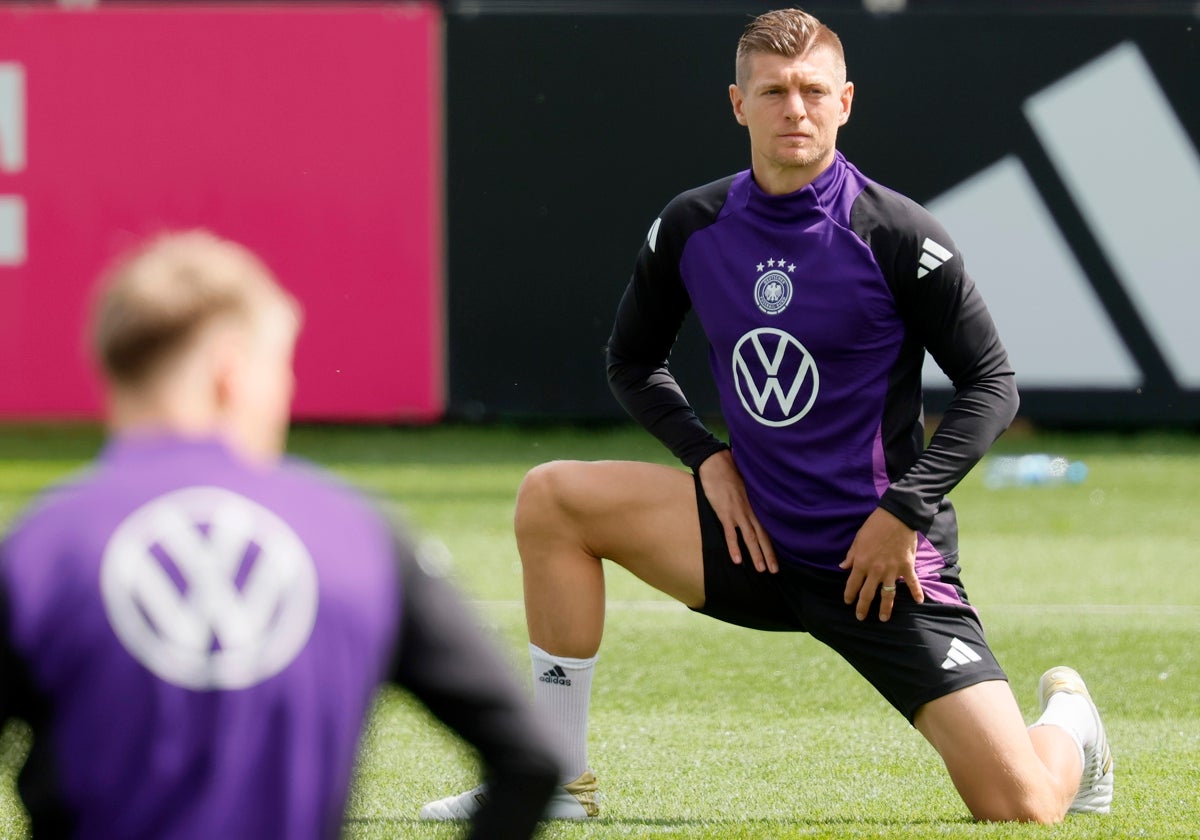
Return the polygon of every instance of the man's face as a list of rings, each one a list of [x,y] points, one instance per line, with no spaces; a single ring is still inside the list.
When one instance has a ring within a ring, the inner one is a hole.
[[[742,85],[730,85],[730,95],[736,120],[749,129],[754,173],[762,188],[771,193],[792,191],[806,185],[833,161],[838,130],[849,118],[854,86],[844,81],[835,54],[827,48],[816,48],[801,56],[790,58],[771,53],[755,53],[749,56],[747,77]]]

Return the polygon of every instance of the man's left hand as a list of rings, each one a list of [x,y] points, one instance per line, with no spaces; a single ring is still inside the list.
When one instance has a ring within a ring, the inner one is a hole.
[[[844,594],[845,604],[857,603],[855,612],[859,621],[866,618],[877,591],[881,594],[879,615],[880,621],[887,621],[891,616],[896,594],[896,587],[902,584],[907,586],[916,602],[923,603],[924,595],[915,571],[915,561],[917,534],[892,514],[878,507],[867,519],[857,533],[845,560],[840,564],[840,568],[851,570]]]

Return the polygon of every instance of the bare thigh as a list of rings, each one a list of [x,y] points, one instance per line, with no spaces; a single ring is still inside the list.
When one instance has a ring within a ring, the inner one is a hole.
[[[620,565],[645,582],[691,607],[704,605],[704,579],[701,540],[693,476],[681,470],[657,464],[621,461],[556,461],[538,466],[527,475],[518,494],[516,525],[518,544],[528,576],[531,565],[552,563],[560,566],[588,558],[606,558]]]

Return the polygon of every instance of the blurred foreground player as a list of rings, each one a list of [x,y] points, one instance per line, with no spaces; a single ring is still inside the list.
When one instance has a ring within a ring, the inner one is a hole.
[[[107,383],[111,438],[90,471],[41,497],[10,533],[0,554],[0,721],[20,716],[33,728],[33,747],[19,782],[37,838],[333,838],[339,835],[362,725],[379,684],[391,680],[409,690],[478,751],[495,795],[475,813],[472,837],[526,838],[532,834],[554,786],[556,761],[528,711],[524,694],[446,582],[422,572],[413,545],[355,494],[310,466],[282,460],[293,385],[291,362],[299,311],[256,258],[236,244],[199,232],[165,236],[118,264],[107,279],[94,318],[94,343]]]
[[[804,11],[780,9],[752,20],[738,44],[735,82],[729,90],[734,117],[748,129],[752,168],[677,196],[653,223],[616,317],[608,355],[609,384],[624,407],[697,474],[643,462],[555,462],[531,471],[520,490],[516,515],[537,706],[558,733],[565,782],[581,792],[578,817],[596,814],[586,739],[589,692],[604,622],[604,557],[694,609],[723,621],[763,630],[807,632],[840,653],[936,748],[969,810],[977,819],[1058,822],[1069,811],[1108,812],[1113,790],[1112,760],[1098,712],[1078,674],[1066,667],[1045,672],[1039,690],[1043,714],[1029,730],[960,581],[955,513],[945,497],[1013,418],[1018,400],[1006,351],[951,239],[935,220],[917,204],[867,179],[835,149],[837,132],[849,118],[853,93],[838,36]],[[668,369],[669,353],[687,311],[694,310],[705,332],[731,447],[716,439],[697,418]],[[952,381],[956,392],[927,448],[922,419],[921,371],[927,349]],[[430,814],[464,810],[471,792],[425,806]]]

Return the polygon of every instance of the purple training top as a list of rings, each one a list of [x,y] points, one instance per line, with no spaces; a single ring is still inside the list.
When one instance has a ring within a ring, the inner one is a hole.
[[[668,371],[668,356],[686,312],[694,309],[710,345],[710,362],[733,452],[751,502],[782,562],[836,570],[868,514],[881,505],[919,532],[918,569],[931,598],[958,601],[953,587],[938,588],[937,573],[957,556],[954,510],[945,497],[1010,421],[1017,404],[1011,369],[993,324],[952,240],[929,214],[913,202],[870,181],[839,154],[829,168],[803,189],[781,197],[763,193],[748,170],[683,194],[672,201],[652,227],[620,306],[609,347],[609,376],[614,392],[627,409],[693,469],[722,446],[697,419]],[[920,376],[927,349],[956,386],[956,395],[929,447],[925,449]]]
[[[38,738],[27,774],[52,767],[53,773],[22,786],[37,829],[41,799],[53,796],[75,824],[76,837],[325,837],[338,834],[363,715],[386,671],[397,637],[400,582],[393,537],[385,523],[353,495],[306,467],[292,463],[264,470],[245,466],[217,442],[158,437],[117,439],[83,477],[49,494],[20,523],[4,545],[0,583],[8,598],[10,638],[51,718]]]

